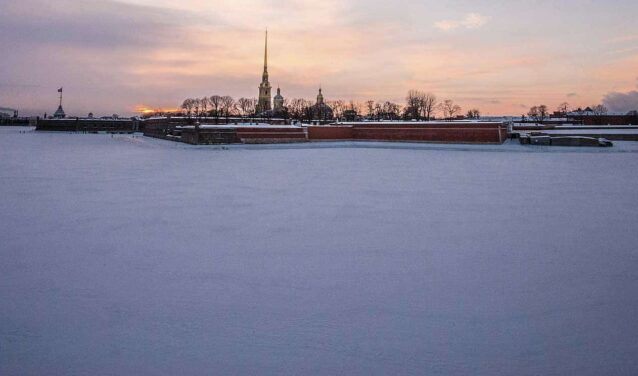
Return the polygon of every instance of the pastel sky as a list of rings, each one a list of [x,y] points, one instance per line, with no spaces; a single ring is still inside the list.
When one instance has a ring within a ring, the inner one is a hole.
[[[269,72],[272,85],[281,87],[283,96],[313,98],[320,84],[327,99],[390,100],[402,103],[408,89],[421,89],[458,102],[465,110],[475,106],[487,115],[521,114],[534,104],[546,104],[552,109],[565,100],[574,106],[585,106],[605,101],[612,110],[621,111],[638,108],[638,30],[636,24],[637,0],[520,0],[393,1],[381,0],[179,0],[0,0],[0,107],[18,108],[25,114],[52,113],[57,106],[57,88],[64,86],[66,112],[74,115],[99,114],[132,114],[139,105],[154,107],[176,107],[184,98],[217,94],[256,97],[262,68],[264,28],[269,30]]]

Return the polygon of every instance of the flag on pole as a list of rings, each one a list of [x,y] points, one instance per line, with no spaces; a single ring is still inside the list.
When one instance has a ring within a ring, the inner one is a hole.
[[[60,93],[64,92],[63,91],[63,88],[59,88],[58,91]]]

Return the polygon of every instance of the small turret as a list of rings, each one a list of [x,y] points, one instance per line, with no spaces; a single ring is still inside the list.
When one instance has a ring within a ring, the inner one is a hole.
[[[322,90],[320,86],[319,91],[319,92],[317,96],[317,103],[315,104],[319,105],[324,103],[324,98],[322,94]]]
[[[281,94],[281,91],[279,87],[277,89],[277,93],[273,100],[274,104],[273,108],[275,112],[282,111],[284,106],[284,98]]]

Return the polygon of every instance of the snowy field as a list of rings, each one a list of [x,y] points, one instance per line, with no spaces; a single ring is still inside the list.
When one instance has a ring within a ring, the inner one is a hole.
[[[510,144],[500,146],[384,144],[343,144],[270,146],[198,147],[135,136],[20,132],[21,128],[0,128],[0,375],[638,375],[638,143],[615,143],[613,148],[548,148]]]

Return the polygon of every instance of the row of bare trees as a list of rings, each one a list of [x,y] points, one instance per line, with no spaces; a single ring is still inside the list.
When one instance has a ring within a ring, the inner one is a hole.
[[[241,98],[236,101],[230,96],[213,95],[209,97],[195,98],[185,99],[181,106],[181,108],[186,116],[202,117],[203,116],[223,117],[238,116],[250,116],[254,114],[257,101],[252,98]]]
[[[402,119],[413,120],[433,120],[438,112],[445,119],[451,119],[462,118],[461,107],[450,99],[439,101],[435,95],[431,93],[417,90],[411,90],[407,93],[405,106],[391,101],[382,101],[376,102],[372,100],[361,102],[338,100],[327,101],[326,104],[332,109],[334,118],[350,120],[364,119],[373,120],[397,120]],[[183,101],[181,108],[185,116],[194,117],[229,117],[233,116],[250,117],[261,114],[256,114],[257,99],[251,98],[242,98],[235,100],[229,96],[213,95],[209,97],[195,98],[189,98]],[[312,120],[314,102],[301,98],[284,100],[284,110],[277,114],[279,116],[299,120]],[[480,118],[480,112],[477,108],[467,111],[466,118],[476,119]]]
[[[590,106],[586,108],[586,110],[579,108],[573,111],[570,110],[570,105],[566,102],[562,102],[557,108],[554,114],[550,114],[547,106],[543,104],[531,107],[527,114],[530,120],[537,122],[542,122],[549,118],[552,115],[557,116],[555,115],[566,117],[570,112],[574,112],[577,115],[581,115],[586,114],[592,116],[600,116],[605,115],[608,111],[604,105],[600,104]]]
[[[468,111],[465,116],[462,116],[462,108],[451,99],[446,99],[440,102],[434,94],[417,90],[410,90],[406,98],[406,105],[403,111],[403,117],[407,119],[413,119],[430,121],[434,119],[436,113],[440,113],[444,119],[449,120],[461,118],[480,119],[481,114],[479,110],[474,108]]]

